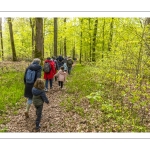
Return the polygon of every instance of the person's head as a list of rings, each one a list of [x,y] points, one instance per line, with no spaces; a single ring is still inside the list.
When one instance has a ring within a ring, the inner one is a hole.
[[[51,58],[49,57],[47,57],[47,60],[51,60]]]
[[[42,61],[38,58],[34,58],[36,59],[33,59],[32,63],[40,64],[41,62]]]
[[[64,67],[62,66],[59,68],[63,71],[64,71]]]
[[[34,84],[34,87],[40,90],[43,90],[45,86],[44,84],[44,80],[40,78],[37,78],[37,79]]]

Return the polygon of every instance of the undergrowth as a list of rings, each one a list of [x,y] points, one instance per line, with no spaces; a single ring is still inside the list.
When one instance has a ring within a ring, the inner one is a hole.
[[[72,75],[68,76],[68,81],[66,85],[69,96],[62,101],[61,105],[66,108],[66,111],[71,111],[76,113],[82,117],[87,119],[89,125],[95,129],[90,129],[99,132],[146,132],[150,131],[148,126],[149,122],[148,114],[149,108],[149,99],[150,97],[148,93],[150,86],[143,83],[142,87],[138,84],[141,84],[141,79],[135,79],[134,75],[123,71],[118,71],[113,68],[108,70],[101,68],[88,65],[84,66],[84,65],[77,64],[72,71]],[[84,101],[87,102],[88,100],[88,111],[84,112],[86,108],[83,105]]]

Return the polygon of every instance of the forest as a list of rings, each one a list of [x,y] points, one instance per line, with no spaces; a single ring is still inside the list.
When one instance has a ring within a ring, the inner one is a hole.
[[[26,101],[23,95],[24,91],[24,87],[23,78],[25,69],[31,62],[35,58],[39,58],[43,61],[48,57],[63,55],[63,57],[71,56],[75,61],[71,75],[67,77],[67,81],[65,84],[65,90],[61,91],[54,90],[47,93],[51,102],[50,106],[45,106],[45,112],[48,112],[47,116],[42,120],[43,126],[42,132],[150,132],[150,74],[149,70],[150,64],[150,18],[137,18],[130,17],[126,18],[108,17],[99,17],[84,18],[80,17],[66,18],[17,18],[0,18],[0,76],[1,84],[0,89],[1,93],[0,102],[0,132],[32,132],[33,117],[35,119],[34,108],[32,108],[32,116],[31,120],[25,120],[23,114]]]

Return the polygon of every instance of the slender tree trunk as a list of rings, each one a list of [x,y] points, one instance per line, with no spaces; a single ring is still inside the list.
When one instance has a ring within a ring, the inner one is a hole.
[[[10,37],[11,44],[12,52],[13,61],[17,61],[16,53],[14,40],[13,33],[12,21],[11,18],[7,18],[8,23],[9,27]]]
[[[92,52],[92,61],[96,61],[95,57],[96,45],[96,40],[97,30],[98,22],[98,18],[96,18],[94,26],[93,39]]]
[[[74,42],[73,53],[72,57],[74,60],[75,56],[75,39]]]
[[[4,56],[3,47],[3,41],[2,28],[2,18],[0,18],[0,37],[1,41],[0,39],[1,45],[1,56],[2,60],[4,60]]]
[[[64,39],[64,56],[66,57],[67,56],[66,45],[66,36]],[[66,18],[64,18],[64,21],[65,31],[66,33]]]
[[[146,53],[149,57],[150,55],[150,35],[149,37],[150,33],[150,18],[146,18],[145,23],[146,28],[145,35],[145,42],[146,40],[145,47]]]
[[[141,39],[140,47],[139,51],[139,55],[137,61],[136,74],[137,78],[139,75],[141,78],[141,68],[142,70],[141,66],[143,54],[143,41],[145,33],[145,29],[146,25],[144,25],[142,34]]]
[[[81,65],[82,62],[82,33],[83,35],[82,29],[83,19],[81,17],[80,22],[81,29],[80,36],[80,56],[79,61]]]
[[[114,18],[112,18],[112,20],[110,24],[110,33],[108,45],[108,51],[111,51],[112,44],[113,34],[113,30]]]
[[[43,41],[44,43],[43,36],[43,18],[35,18],[36,22],[36,29],[35,44],[35,56],[36,58],[40,58],[42,63],[43,61]]]
[[[54,18],[54,56],[57,56],[57,35],[58,29],[57,22],[57,18]]]
[[[103,31],[102,36],[103,40],[102,45],[102,59],[103,61],[104,53],[103,55],[105,48],[105,19],[104,17],[103,28],[102,33]]]
[[[90,63],[92,59],[92,45],[91,38],[92,40],[91,35],[91,18],[89,18],[89,32],[90,44],[89,43],[90,49],[89,55],[90,57],[90,61],[89,59]]]
[[[31,19],[33,18],[30,18],[30,25],[32,32],[32,58],[34,58],[35,50],[35,31],[34,33],[35,29],[35,18]]]

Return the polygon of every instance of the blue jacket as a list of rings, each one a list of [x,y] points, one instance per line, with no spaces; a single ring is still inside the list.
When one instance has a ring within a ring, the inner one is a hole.
[[[48,98],[47,98],[44,90],[40,90],[34,87],[32,89],[33,99],[32,97],[33,103],[34,105],[39,106],[37,105],[42,105],[44,102],[48,104],[49,102]]]

